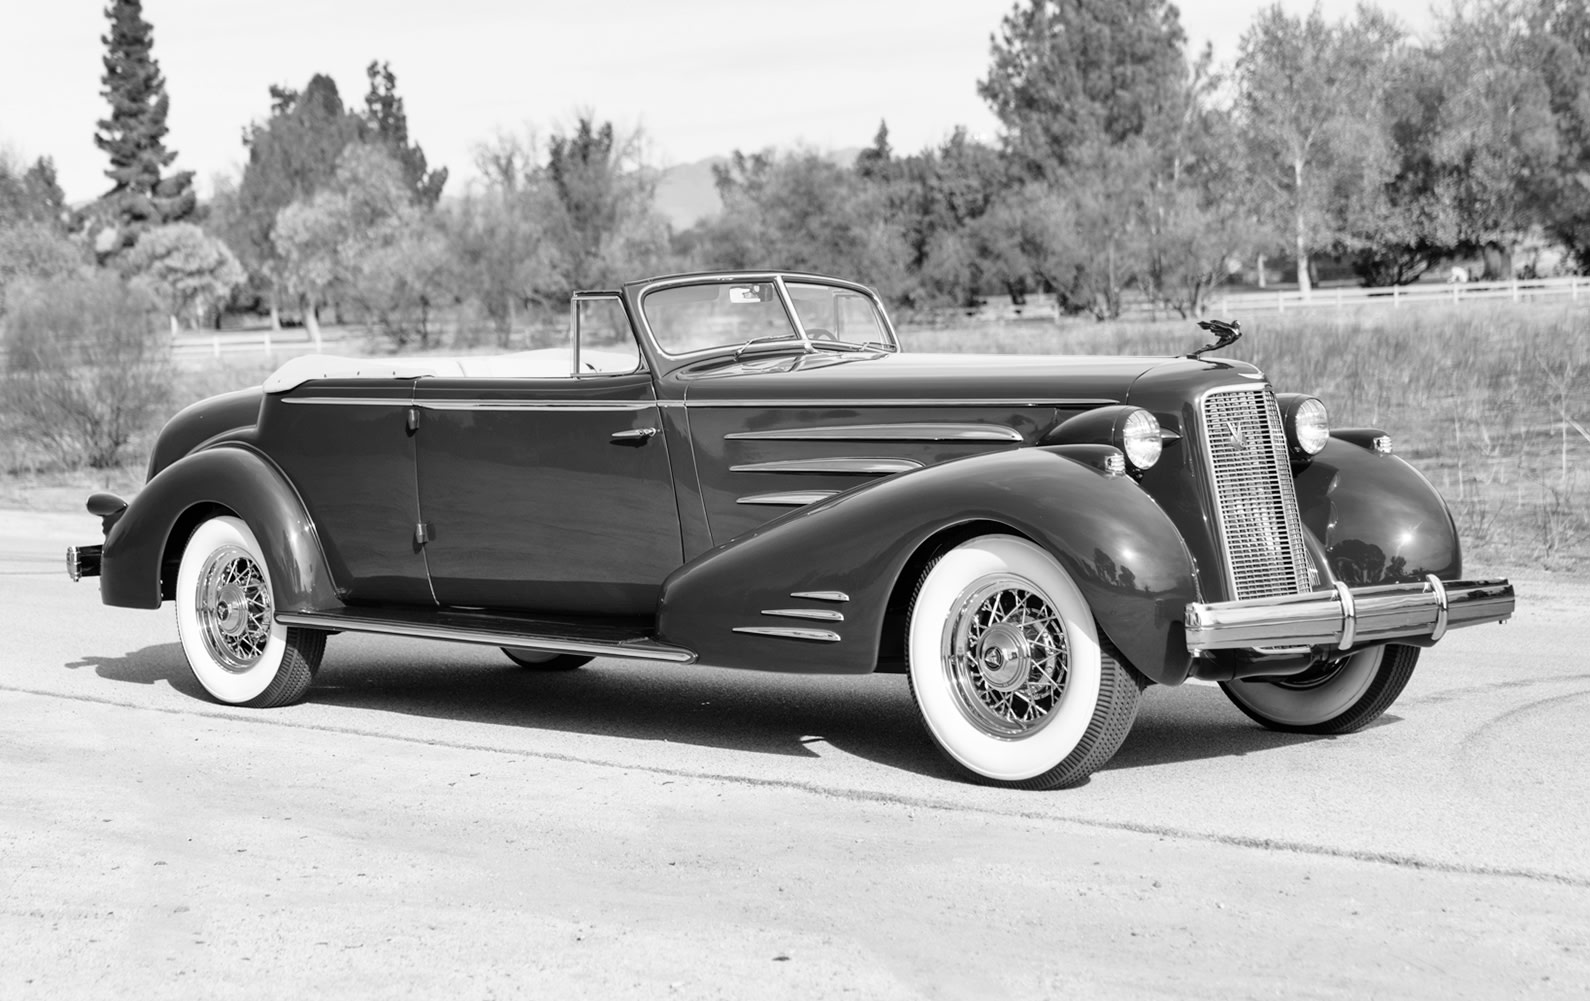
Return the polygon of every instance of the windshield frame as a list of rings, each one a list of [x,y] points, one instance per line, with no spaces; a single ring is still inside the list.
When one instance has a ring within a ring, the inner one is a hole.
[[[669,277],[644,283],[634,294],[639,325],[649,345],[659,356],[675,363],[684,363],[729,353],[738,358],[744,355],[787,352],[793,349],[805,354],[836,350],[901,352],[900,342],[882,301],[873,290],[857,283],[822,275],[787,272],[722,272]],[[645,302],[652,293],[672,288],[696,285],[717,285],[758,282],[772,284],[795,336],[765,341],[731,342],[685,351],[668,351],[652,329]],[[859,294],[868,300],[876,312],[888,342],[873,348],[847,342],[814,341],[808,334],[787,288],[785,279],[802,284],[824,285]]]

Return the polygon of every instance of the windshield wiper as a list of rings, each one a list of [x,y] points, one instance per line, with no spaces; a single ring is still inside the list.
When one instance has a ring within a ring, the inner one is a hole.
[[[788,340],[797,345],[804,343],[798,338],[785,333],[754,336],[743,343],[736,351],[733,356],[734,361],[739,361],[742,353],[753,344],[784,340]]]

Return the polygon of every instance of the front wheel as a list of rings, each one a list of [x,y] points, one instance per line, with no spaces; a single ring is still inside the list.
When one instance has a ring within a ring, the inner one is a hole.
[[[175,597],[178,632],[189,666],[198,681],[211,696],[222,703],[267,708],[286,705],[300,700],[309,687],[324,650],[325,632],[283,626],[276,622],[270,575],[259,543],[245,522],[235,517],[224,516],[205,521],[190,535],[179,566]]]
[[[1402,645],[1387,645],[1364,650],[1296,677],[1273,680],[1238,680],[1220,684],[1228,697],[1241,711],[1265,727],[1276,731],[1317,734],[1345,734],[1362,728],[1383,714],[1401,693],[1411,677],[1420,654],[1419,648]]]
[[[1123,742],[1135,718],[1141,689],[1139,677],[1102,648],[1091,612],[1075,583],[1047,552],[1023,538],[993,534],[965,542],[930,564],[918,585],[907,626],[908,681],[927,729],[945,755],[981,783],[1047,790],[1077,784],[1108,761]]]

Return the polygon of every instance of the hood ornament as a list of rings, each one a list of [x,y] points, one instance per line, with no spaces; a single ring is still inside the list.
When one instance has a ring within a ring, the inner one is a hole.
[[[1212,332],[1216,335],[1216,341],[1190,353],[1187,357],[1195,359],[1205,352],[1222,349],[1237,341],[1241,336],[1241,330],[1239,321],[1204,320],[1198,323],[1199,328]]]

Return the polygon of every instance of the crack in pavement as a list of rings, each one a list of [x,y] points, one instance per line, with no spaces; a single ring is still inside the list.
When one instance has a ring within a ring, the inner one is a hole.
[[[1590,878],[1527,868],[1459,864],[1400,853],[1356,850],[1298,841],[1208,832],[1151,824],[1062,816],[1039,811],[1009,810],[953,802],[939,798],[824,786],[811,782],[707,772],[553,752],[512,748],[441,738],[414,737],[355,727],[266,718],[257,715],[153,706],[89,695],[79,695],[0,684],[0,691],[180,716],[216,719],[261,725],[388,740],[423,746],[434,746],[648,773],[676,778],[704,779],[750,787],[785,789],[856,802],[892,804],[949,812],[1062,823],[1104,831],[1114,831],[1272,852],[1278,851],[1457,875],[1512,878],[1590,889]]]

